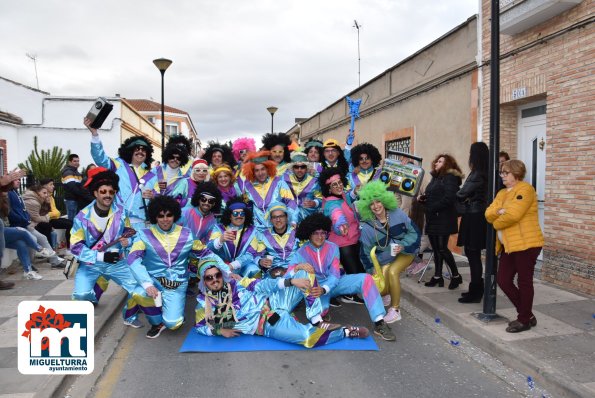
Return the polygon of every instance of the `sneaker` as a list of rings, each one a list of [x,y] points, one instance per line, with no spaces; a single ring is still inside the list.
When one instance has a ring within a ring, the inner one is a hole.
[[[335,297],[334,297],[330,299],[330,301],[329,305],[332,307],[338,308],[342,306],[341,302]]]
[[[10,282],[0,281],[0,290],[6,290],[11,289],[16,285],[12,282]]]
[[[407,269],[407,273],[410,275],[416,275],[424,269],[426,265],[425,264],[423,261],[416,262],[414,261]]]
[[[52,250],[46,248],[42,248],[41,250],[35,253],[35,257],[48,258],[53,256],[57,254]]]
[[[147,333],[146,336],[148,338],[153,339],[157,338],[166,327],[163,323],[161,323],[157,325],[153,325]]]
[[[364,300],[357,295],[345,295],[341,297],[341,301],[344,303],[360,304],[361,305],[365,303]]]
[[[39,280],[43,279],[43,277],[35,271],[32,270],[28,272],[24,272],[23,275],[24,278],[30,280]]]
[[[321,321],[312,325],[316,326],[315,327],[326,330],[331,331],[339,329],[342,327],[340,324],[331,323],[329,322]]]
[[[382,321],[379,325],[376,325],[374,329],[374,334],[380,336],[383,340],[388,341],[395,341],[396,337],[386,322]]]
[[[389,295],[384,295],[386,296],[382,296],[382,298],[383,306],[388,307],[391,303],[391,296]]]
[[[400,311],[400,310],[393,307],[391,307],[387,312],[387,313],[384,317],[384,321],[389,324],[396,322],[396,321],[400,321],[402,318]]]
[[[347,332],[347,337],[352,338],[365,338],[369,336],[369,332],[367,328],[360,326],[359,327],[355,326],[350,326],[346,328]]]
[[[51,264],[51,269],[64,269],[66,264],[66,260],[53,264]]]
[[[138,319],[134,319],[133,321],[124,320],[124,325],[129,326],[136,329],[141,328],[144,326],[142,322]]]

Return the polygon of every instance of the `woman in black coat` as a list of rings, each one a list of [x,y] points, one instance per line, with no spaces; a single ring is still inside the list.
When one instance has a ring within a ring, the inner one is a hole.
[[[464,246],[464,251],[469,263],[471,278],[468,292],[462,293],[462,297],[458,301],[462,303],[479,303],[483,297],[484,283],[482,278],[483,272],[483,266],[481,260],[481,250],[486,248],[487,222],[484,215],[487,205],[487,200],[489,153],[488,146],[482,142],[477,142],[472,144],[470,148],[469,165],[471,172],[461,189],[456,194],[459,205],[459,212],[462,216],[458,238],[457,245]]]
[[[423,204],[426,216],[426,232],[434,253],[435,265],[435,275],[425,286],[444,286],[444,280],[442,276],[442,265],[445,260],[451,272],[451,280],[448,288],[452,290],[458,287],[462,282],[462,278],[458,271],[454,258],[448,247],[449,236],[458,232],[458,217],[455,205],[456,198],[462,179],[462,173],[454,158],[447,154],[439,154],[433,162],[431,174],[433,178],[427,187],[424,194],[420,195],[418,201]]]

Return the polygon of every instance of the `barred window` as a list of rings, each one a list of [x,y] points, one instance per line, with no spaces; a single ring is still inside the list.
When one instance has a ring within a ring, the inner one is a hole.
[[[410,154],[411,137],[406,137],[388,141],[385,142],[385,158],[392,159],[397,159],[398,157],[393,154],[389,154],[388,150],[393,151],[397,151]]]

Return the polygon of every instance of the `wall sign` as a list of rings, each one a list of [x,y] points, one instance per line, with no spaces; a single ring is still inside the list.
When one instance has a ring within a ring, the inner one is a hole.
[[[527,91],[526,87],[520,87],[522,88],[513,89],[512,94],[512,99],[515,100],[520,99],[526,97],[527,93]]]

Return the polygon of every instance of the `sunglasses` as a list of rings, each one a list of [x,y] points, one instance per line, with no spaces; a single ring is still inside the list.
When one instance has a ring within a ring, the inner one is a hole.
[[[245,149],[241,149],[243,150],[239,150],[239,154],[242,155],[247,153],[249,151]]]
[[[296,169],[307,169],[307,166],[305,165],[294,165],[293,168]]]
[[[174,155],[169,159],[172,160],[178,160],[178,161],[180,160],[180,156],[178,155]]]
[[[135,153],[137,151],[145,152],[146,154],[147,150],[146,147],[142,146],[136,146],[134,149]]]
[[[157,216],[158,219],[165,218],[169,218],[173,217],[173,214],[170,212],[169,212],[165,214],[163,213],[159,213]]]
[[[221,272],[217,272],[217,273],[209,275],[205,275],[203,279],[207,282],[213,282],[211,281],[222,279],[222,274]]]
[[[340,181],[336,181],[330,184],[330,188],[337,188],[341,187],[341,188],[343,187],[343,183]]]
[[[193,169],[193,172],[197,173],[204,172],[202,173],[207,173],[208,171],[208,169],[206,168],[197,168]]]
[[[215,199],[211,199],[203,196],[201,197],[200,198],[200,202],[203,203],[207,203],[213,205],[216,203]]]
[[[367,156],[361,156],[359,159],[359,161],[367,161],[371,159]]]
[[[99,194],[104,195],[108,194],[112,196],[116,195],[115,194],[115,190],[111,189],[101,189],[97,192],[99,192]]]
[[[232,211],[232,216],[235,217],[245,217],[245,211]]]

